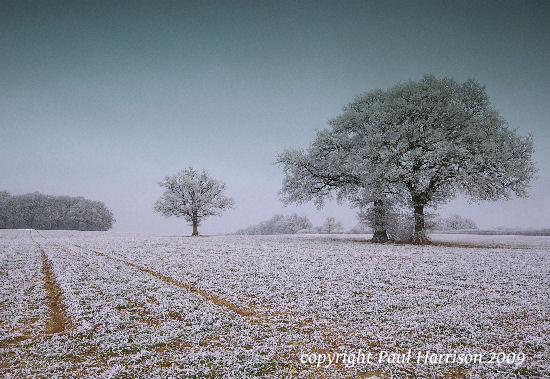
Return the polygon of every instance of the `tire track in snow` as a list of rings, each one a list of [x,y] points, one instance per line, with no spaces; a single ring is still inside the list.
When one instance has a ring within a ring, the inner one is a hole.
[[[127,261],[120,258],[114,257],[103,252],[84,247],[77,244],[72,245],[76,247],[91,252],[95,254],[126,265],[147,273],[177,287],[187,290],[188,292],[196,294],[211,302],[216,305],[226,308],[248,319],[251,324],[261,324],[266,323],[270,324],[271,322],[266,314],[260,313],[252,309],[242,307],[232,303],[227,300],[200,289],[193,285],[181,282],[160,273]],[[289,359],[293,362],[295,362],[294,358],[287,357],[284,355],[277,354],[276,356],[279,361],[284,361]],[[296,347],[301,348],[307,347],[308,345],[300,342]],[[291,366],[290,369],[294,372],[300,372]]]
[[[29,235],[32,240],[37,246],[41,253],[42,261],[42,268],[43,280],[46,291],[46,304],[49,310],[49,317],[47,321],[46,332],[48,334],[53,334],[67,331],[71,326],[71,321],[66,312],[66,307],[63,300],[63,293],[56,279],[51,261],[40,244],[33,238],[31,233],[29,230]]]
[[[142,319],[145,322],[153,326],[157,327],[164,321],[152,315],[152,313],[146,309],[145,303],[138,303],[132,302],[133,308],[128,312],[138,314]],[[166,314],[167,318],[178,321],[183,321],[183,316],[176,312],[171,311]],[[67,247],[58,243],[51,242],[51,244],[61,249],[67,253],[71,253]],[[48,240],[43,234],[35,230],[43,239]],[[83,250],[87,250],[87,249],[80,247]],[[152,299],[148,299],[148,301],[152,301]]]
[[[262,318],[264,315],[253,310],[253,309],[242,307],[211,293],[200,289],[192,284],[184,283],[155,271],[150,269],[107,254],[99,251],[86,248],[76,244],[73,245],[77,247],[126,265],[147,273],[165,282],[186,290],[189,292],[200,296],[206,300],[212,303],[230,310],[244,317]]]

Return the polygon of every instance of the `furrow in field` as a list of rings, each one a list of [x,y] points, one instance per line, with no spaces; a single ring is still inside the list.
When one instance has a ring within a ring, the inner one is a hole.
[[[29,237],[34,241],[41,253],[42,263],[42,270],[44,286],[47,294],[46,301],[49,311],[49,317],[47,322],[46,333],[51,334],[64,332],[70,329],[71,325],[71,321],[66,312],[66,307],[63,300],[63,294],[55,276],[51,262],[42,247],[32,236]]]
[[[133,300],[128,300],[130,306],[127,310],[128,312],[136,314],[140,316],[143,321],[152,326],[157,327],[167,320],[164,320],[167,319],[179,321],[184,321],[184,317],[177,312],[173,311],[167,312],[164,316],[165,319],[162,319],[153,314],[150,310],[148,310],[147,304],[153,303],[157,305],[159,304],[153,297],[146,296],[146,300],[141,302],[131,301]],[[65,246],[58,244],[53,244],[57,247],[63,250],[67,254],[72,254]],[[105,257],[110,258],[106,254]]]

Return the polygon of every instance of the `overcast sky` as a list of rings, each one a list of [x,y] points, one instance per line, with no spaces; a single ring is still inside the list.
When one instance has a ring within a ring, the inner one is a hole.
[[[314,206],[283,207],[277,195],[282,181],[282,170],[272,164],[277,153],[289,147],[306,147],[329,119],[339,114],[343,106],[360,93],[411,79],[418,80],[426,73],[455,77],[459,82],[472,77],[485,84],[494,106],[518,133],[534,135],[539,179],[533,183],[530,199],[471,205],[459,198],[439,210],[444,215],[453,211],[473,218],[482,227],[507,226],[550,227],[550,1],[410,1],[316,2],[249,1],[192,2],[4,1],[0,2],[0,188],[16,194],[38,191],[49,194],[81,196],[105,202],[116,213],[115,231],[190,232],[184,221],[154,214],[151,207],[162,191],[156,182],[186,166],[206,169],[215,177],[226,182],[228,194],[236,200],[236,210],[205,221],[201,233],[227,233],[271,217],[275,213],[297,212],[308,216],[316,224],[333,214],[349,228],[356,224],[355,211],[333,203],[318,212]]]

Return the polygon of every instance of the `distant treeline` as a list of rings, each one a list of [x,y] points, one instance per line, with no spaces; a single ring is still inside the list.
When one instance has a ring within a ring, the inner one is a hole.
[[[102,202],[89,200],[82,197],[56,196],[42,194],[38,192],[13,196],[5,191],[0,191],[0,228],[7,229],[27,228],[47,230],[71,230],[102,231],[109,230],[115,221],[112,211]]]

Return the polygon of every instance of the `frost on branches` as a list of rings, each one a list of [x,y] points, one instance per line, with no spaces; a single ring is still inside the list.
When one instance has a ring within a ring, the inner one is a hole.
[[[225,210],[232,209],[234,205],[234,200],[224,195],[225,187],[225,183],[209,177],[206,171],[199,172],[193,168],[189,167],[172,176],[166,176],[163,181],[158,184],[166,189],[160,199],[155,202],[154,209],[168,218],[170,216],[183,217],[193,228],[192,236],[198,236],[198,227],[204,218],[210,216],[220,216]]]
[[[370,213],[374,216],[383,215],[373,223],[376,228],[384,224],[384,207],[375,206],[381,201],[410,209],[414,218],[414,232],[410,242],[421,243],[428,241],[425,224],[425,209],[435,207],[453,198],[460,192],[472,201],[508,199],[514,196],[525,197],[530,182],[536,171],[532,158],[533,144],[531,136],[524,137],[517,135],[491,105],[485,88],[472,79],[461,84],[450,78],[438,78],[428,74],[417,82],[411,81],[397,85],[387,90],[378,89],[362,95],[346,106],[341,115],[330,121],[331,128],[319,132],[308,151],[287,150],[278,157],[278,163],[283,165],[285,175],[282,192],[284,202],[299,202],[315,200],[322,205],[322,199],[336,193],[339,199],[345,198],[377,208]]]
[[[318,131],[316,139],[307,151],[290,149],[285,151],[277,157],[276,163],[282,165],[285,173],[281,195],[284,203],[302,203],[313,200],[319,208],[324,204],[325,199],[330,198],[335,194],[338,201],[349,199],[355,207],[361,207],[371,202],[379,204],[388,202],[391,192],[384,184],[383,173],[377,173],[376,166],[366,163],[359,165],[350,156],[350,152],[354,149],[348,136],[334,133],[328,130]],[[374,229],[373,241],[383,242],[388,240],[385,219],[383,215],[368,225]],[[363,170],[368,166],[373,168],[366,176]]]

